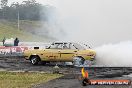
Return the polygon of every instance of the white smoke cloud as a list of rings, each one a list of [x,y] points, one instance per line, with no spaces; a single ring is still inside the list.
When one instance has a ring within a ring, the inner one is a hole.
[[[121,41],[132,40],[132,34],[131,36],[132,30],[131,32],[132,26],[132,15],[131,17],[132,12],[131,7],[132,9],[132,1],[130,0],[125,0],[127,1],[121,0],[57,0],[58,2],[57,6],[56,7],[57,10],[59,15],[59,24],[67,35],[65,35],[59,38],[61,40],[75,41],[87,42],[93,45],[94,46],[99,46],[103,44],[110,43],[116,43]]]
[[[97,55],[96,54],[96,59],[97,65],[112,66],[121,66],[132,67],[132,51],[131,53],[132,49],[132,41],[125,41],[127,42],[122,42],[115,44],[107,44],[100,47],[95,48]]]
[[[132,1],[130,0],[82,0],[57,0],[58,2],[56,5],[56,9],[58,14],[57,17],[58,23],[58,27],[61,27],[64,32],[68,35],[60,35],[61,33],[62,32],[57,32],[55,28],[53,28],[53,34],[51,35],[57,36],[55,35],[60,36],[59,35],[62,36],[58,38],[59,40],[78,41],[88,43],[92,45],[93,46],[99,46],[103,44],[106,44],[102,46],[95,48],[97,54],[96,57],[97,65],[116,66],[131,66],[132,68],[132,56],[131,52],[132,48],[132,41],[123,42],[119,42],[121,41],[132,40],[132,30],[131,32],[132,26],[132,9],[131,11],[132,5]],[[112,44],[107,44],[111,42]],[[117,43],[115,44],[114,45],[113,43]]]
[[[100,47],[95,48],[96,53],[97,53],[96,57],[97,65],[114,66],[131,66],[132,68],[132,52],[131,54],[132,46],[132,41],[122,42],[119,41],[121,41],[132,40],[132,30],[131,32],[132,26],[132,9],[131,11],[132,5],[132,0],[83,0],[55,0],[58,1],[54,6],[56,6],[56,11],[57,15],[55,17],[55,14],[49,15],[49,18],[52,18],[49,24],[44,28],[43,29],[47,28],[48,34],[54,37],[56,37],[60,40],[77,41],[83,42],[91,44],[95,46],[100,46]],[[66,33],[66,35],[62,34],[62,32],[61,31],[67,32]],[[99,45],[105,44],[102,46]],[[114,44],[112,43],[116,43],[116,44]],[[119,43],[116,42],[121,42]],[[107,44],[110,43],[111,43],[111,44]]]
[[[41,26],[35,30],[35,33],[39,35],[44,35],[52,38],[56,40],[63,36],[64,33],[60,24],[59,17],[55,7],[51,5],[45,5],[44,8],[43,7],[40,13],[40,16],[42,20],[41,20],[39,24]]]

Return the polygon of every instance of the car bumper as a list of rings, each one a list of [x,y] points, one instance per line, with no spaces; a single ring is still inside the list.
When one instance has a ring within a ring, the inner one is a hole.
[[[30,58],[28,56],[24,56],[24,58],[28,60]]]

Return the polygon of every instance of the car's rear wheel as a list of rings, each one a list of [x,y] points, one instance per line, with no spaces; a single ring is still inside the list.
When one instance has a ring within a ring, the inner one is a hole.
[[[37,65],[38,64],[40,60],[38,56],[32,56],[30,60],[33,65]]]
[[[83,65],[85,60],[81,57],[74,57],[73,60],[73,64],[74,66],[78,66]]]

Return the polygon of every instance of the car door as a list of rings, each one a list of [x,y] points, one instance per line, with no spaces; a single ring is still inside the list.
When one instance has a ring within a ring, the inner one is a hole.
[[[76,50],[64,49],[60,51],[60,60],[63,61],[68,61],[66,62],[70,61],[73,61],[73,58],[75,54],[77,51]]]
[[[63,47],[63,43],[58,43],[57,42],[56,47],[53,51],[52,53],[53,55],[54,60],[57,61],[63,61],[61,58],[61,54]]]
[[[60,61],[60,51],[62,50],[58,49],[52,49],[52,57],[49,58],[53,61]]]
[[[65,43],[62,50],[60,50],[60,60],[63,61],[68,61],[66,62],[70,61],[73,61],[74,56],[76,55],[78,50],[74,48],[70,48],[69,46],[71,46],[67,43],[66,45]]]
[[[60,61],[60,51],[62,48],[61,47],[62,45],[58,43],[56,44],[57,43],[53,44],[52,44],[48,50],[49,55],[48,56],[48,60],[51,61]]]
[[[52,61],[53,59],[53,52],[52,54],[53,50],[51,49],[45,49],[41,55],[42,56],[42,60],[48,61]]]

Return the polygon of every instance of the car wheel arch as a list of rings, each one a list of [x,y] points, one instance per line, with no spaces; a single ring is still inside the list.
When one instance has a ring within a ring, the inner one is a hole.
[[[78,57],[83,59],[81,60],[85,60],[84,57],[80,56],[74,56],[73,58]]]
[[[29,58],[30,61],[32,58],[33,57],[38,57],[38,60],[41,61],[40,57],[38,56],[40,55],[31,55]]]
[[[85,61],[85,59],[81,56],[75,56],[73,59],[73,65],[75,66],[79,65],[77,66],[82,65],[83,65]]]

